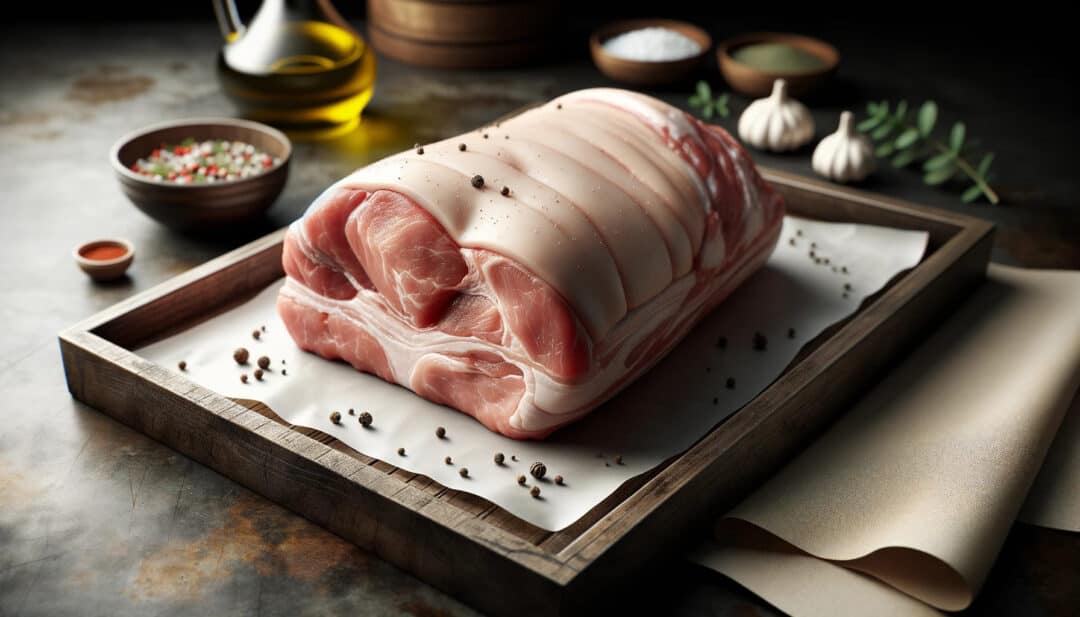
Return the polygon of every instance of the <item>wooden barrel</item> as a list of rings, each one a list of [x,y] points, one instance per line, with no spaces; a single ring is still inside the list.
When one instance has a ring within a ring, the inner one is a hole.
[[[558,18],[561,1],[557,0],[367,0],[369,40],[379,53],[406,63],[439,68],[495,68],[525,64],[539,59],[546,52],[559,23]]]

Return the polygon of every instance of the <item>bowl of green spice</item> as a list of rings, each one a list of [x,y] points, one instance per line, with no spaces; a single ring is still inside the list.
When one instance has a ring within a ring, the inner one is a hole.
[[[168,227],[184,231],[209,231],[249,222],[261,217],[283,190],[287,177],[292,148],[289,139],[280,131],[256,122],[227,118],[210,118],[174,121],[149,126],[123,137],[114,144],[110,158],[116,176],[125,195],[144,213]]]
[[[839,63],[839,52],[831,45],[818,39],[802,35],[786,33],[761,32],[745,34],[722,41],[718,47],[717,54],[721,72],[732,89],[747,96],[761,97],[769,94],[776,79],[786,79],[789,92],[795,96],[803,96],[820,87],[835,71]]]

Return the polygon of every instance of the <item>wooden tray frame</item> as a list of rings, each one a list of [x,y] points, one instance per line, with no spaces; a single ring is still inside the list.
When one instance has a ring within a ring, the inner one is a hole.
[[[785,195],[790,213],[825,220],[850,221],[929,231],[929,248],[921,263],[867,301],[853,317],[819,336],[772,385],[690,448],[644,476],[630,482],[577,523],[557,533],[545,533],[478,497],[445,489],[429,479],[411,474],[276,419],[267,409],[223,397],[129,351],[141,343],[200,320],[254,294],[281,275],[281,230],[255,241],[103,311],[60,333],[59,340],[69,389],[76,398],[246,486],[482,610],[499,615],[583,613],[633,577],[646,561],[672,555],[713,519],[792,456],[878,377],[891,360],[904,352],[984,278],[994,230],[987,222],[766,169],[765,177]]]

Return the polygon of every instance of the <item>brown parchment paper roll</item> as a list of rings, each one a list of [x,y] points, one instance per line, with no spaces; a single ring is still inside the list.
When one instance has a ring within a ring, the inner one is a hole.
[[[692,557],[743,584],[777,606],[795,615],[912,614],[911,601],[919,600],[942,610],[960,610],[969,605],[989,570],[1034,481],[1080,380],[1080,272],[1023,270],[991,265],[988,281],[958,311],[821,438],[716,525],[716,544],[696,550]]]

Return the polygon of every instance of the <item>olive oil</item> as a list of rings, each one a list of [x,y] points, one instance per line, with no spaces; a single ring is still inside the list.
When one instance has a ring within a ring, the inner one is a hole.
[[[299,138],[328,138],[350,131],[358,124],[361,112],[372,96],[376,72],[374,55],[363,39],[342,21],[335,23],[312,19],[298,19],[289,3],[267,0],[248,28],[238,30],[229,35],[217,59],[218,75],[226,93],[245,117],[277,126]]]

